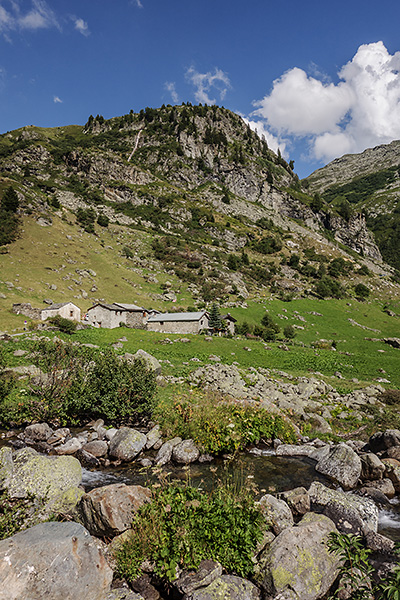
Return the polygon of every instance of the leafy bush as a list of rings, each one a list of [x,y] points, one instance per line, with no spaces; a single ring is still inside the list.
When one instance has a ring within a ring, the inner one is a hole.
[[[13,388],[15,384],[15,381],[13,377],[8,376],[5,372],[6,361],[6,357],[4,348],[0,345],[0,406],[2,405]]]
[[[1,225],[0,230],[0,246],[1,246],[14,242],[18,236],[20,221],[17,215],[12,212],[0,209],[0,221]]]
[[[191,438],[206,452],[217,454],[224,452],[234,452],[262,439],[268,440],[276,438],[287,441],[295,441],[296,437],[292,426],[281,417],[273,415],[261,407],[253,405],[231,401],[211,395],[196,392],[190,395],[179,395],[174,397],[172,404],[167,401],[160,401],[154,412],[154,416],[166,436],[171,437],[179,436],[186,439]]]
[[[77,323],[69,319],[64,318],[60,315],[56,315],[48,319],[48,322],[55,326],[62,332],[67,334],[71,334],[76,331]]]
[[[108,227],[109,223],[109,219],[106,215],[102,214],[100,214],[97,219],[97,222],[99,226],[104,227]]]
[[[293,326],[289,324],[290,325],[285,326],[283,330],[284,337],[287,339],[292,339],[296,336],[296,332]]]
[[[355,291],[354,289],[357,298],[362,299],[362,300],[368,298],[370,294],[370,291],[368,287],[361,283],[360,283],[355,286]]]
[[[103,418],[110,422],[130,422],[135,418],[151,415],[156,386],[154,373],[146,368],[145,364],[140,359],[131,363],[118,357],[112,350],[101,352],[59,341],[55,343],[41,340],[34,345],[34,361],[47,375],[38,382],[30,382],[31,396],[25,399],[23,410],[27,416],[40,420],[57,420],[63,423],[79,424],[91,419]]]
[[[154,564],[155,574],[170,581],[177,577],[177,569],[196,569],[202,560],[207,559],[218,561],[230,573],[234,573],[242,577],[249,577],[253,572],[254,565],[252,558],[256,548],[257,542],[261,540],[264,526],[264,519],[251,494],[245,490],[237,490],[231,485],[219,486],[211,493],[201,492],[188,486],[170,485],[164,489],[153,491],[153,501],[140,508],[132,523],[132,534],[117,552],[117,566],[119,574],[130,582],[141,574],[141,565],[145,559]]]
[[[387,405],[395,405],[400,404],[400,390],[396,389],[388,389],[381,393],[382,394],[378,397],[380,401]]]
[[[345,293],[344,289],[339,282],[329,277],[323,276],[314,287],[316,294],[322,298],[330,297],[339,298],[344,297]]]
[[[1,202],[1,206],[0,204],[2,210],[7,212],[16,213],[18,209],[19,205],[19,201],[18,196],[13,187],[9,186],[5,191],[2,197]]]

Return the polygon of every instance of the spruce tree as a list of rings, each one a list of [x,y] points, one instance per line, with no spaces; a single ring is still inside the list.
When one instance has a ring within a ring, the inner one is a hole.
[[[1,203],[1,208],[8,212],[16,213],[19,206],[19,202],[17,194],[12,186],[9,186],[5,191],[2,198]]]
[[[216,303],[213,303],[210,310],[209,323],[209,327],[213,332],[220,331],[222,328],[222,323],[220,314],[218,306]]]

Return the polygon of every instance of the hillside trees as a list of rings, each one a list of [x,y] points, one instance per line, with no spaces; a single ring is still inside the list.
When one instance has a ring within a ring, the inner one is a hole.
[[[18,196],[13,187],[11,186],[4,191],[0,204],[0,221],[1,225],[0,230],[0,246],[8,244],[12,242],[17,238],[19,225],[19,219],[16,213],[19,207],[19,201]]]

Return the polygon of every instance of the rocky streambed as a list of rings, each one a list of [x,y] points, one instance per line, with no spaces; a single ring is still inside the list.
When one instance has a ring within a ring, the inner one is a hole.
[[[190,484],[203,489],[214,485],[230,471],[233,477],[254,482],[268,528],[254,558],[256,576],[250,581],[223,572],[221,566],[212,561],[204,561],[196,573],[178,572],[171,597],[192,600],[255,598],[304,600],[322,598],[335,583],[338,573],[338,558],[327,551],[326,540],[330,532],[352,533],[362,536],[382,577],[392,568],[395,560],[393,539],[400,538],[396,505],[400,492],[400,431],[392,430],[375,433],[367,443],[357,440],[336,444],[304,439],[298,445],[287,445],[275,440],[271,448],[252,448],[234,461],[224,460],[202,455],[192,440],[165,440],[156,426],[146,431],[130,428],[106,429],[101,420],[77,432],[71,432],[67,428],[53,429],[46,423],[32,425],[15,435],[5,434],[0,452],[0,487],[13,498],[24,498],[32,494],[36,499],[26,522],[28,529],[0,542],[0,599],[34,600],[46,597],[67,600],[85,595],[89,600],[152,599],[163,597],[150,564],[133,591],[122,587],[113,577],[114,561],[110,549],[129,528],[134,512],[151,499],[150,484],[158,476],[186,479],[190,467]],[[54,515],[60,515],[71,521],[62,523],[38,523]],[[305,569],[304,556],[310,568]]]

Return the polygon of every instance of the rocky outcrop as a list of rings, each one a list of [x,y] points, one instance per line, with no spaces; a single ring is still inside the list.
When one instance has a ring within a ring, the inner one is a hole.
[[[118,430],[110,442],[109,450],[110,456],[125,461],[131,461],[138,455],[145,446],[147,440],[146,435],[134,429],[123,427]]]
[[[328,454],[319,460],[316,466],[316,470],[340,485],[345,489],[351,489],[355,487],[361,474],[361,460],[357,454],[346,444],[342,443],[335,446],[330,449]]]
[[[110,589],[113,573],[92,537],[84,527],[76,523],[43,523],[15,535],[0,542],[0,600],[42,600],[46,598],[53,600],[75,600],[80,597],[89,600],[103,600]]]

